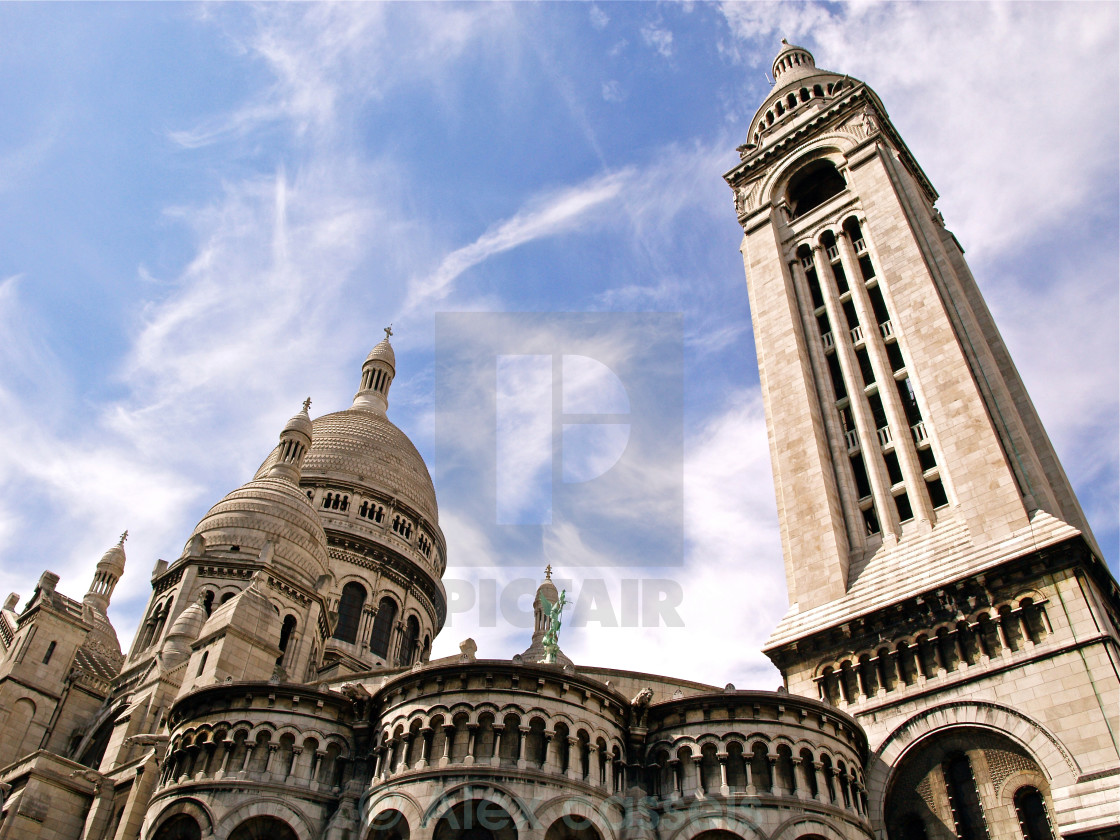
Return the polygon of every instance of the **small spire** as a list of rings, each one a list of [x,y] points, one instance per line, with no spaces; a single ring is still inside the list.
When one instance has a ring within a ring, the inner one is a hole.
[[[363,364],[359,388],[354,399],[353,408],[382,413],[387,410],[389,389],[395,376],[395,354],[389,340],[393,333],[391,324],[384,328],[385,337],[373,347]]]
[[[118,545],[122,547],[122,548],[129,535],[128,529],[121,534]]]
[[[545,570],[545,576],[546,580],[552,580],[552,569],[551,564],[547,564]]]
[[[311,402],[309,396],[303,403],[300,411],[289,420],[280,434],[278,447],[279,455],[267,474],[285,478],[298,484],[303,459],[312,441],[313,428],[308,412]]]

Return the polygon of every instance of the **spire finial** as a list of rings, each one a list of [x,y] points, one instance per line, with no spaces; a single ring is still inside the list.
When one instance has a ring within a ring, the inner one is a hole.
[[[392,323],[388,327],[383,328],[386,335],[386,341],[393,335],[392,327]]]
[[[303,403],[303,411],[308,412],[312,403],[311,398],[307,397]]]
[[[551,564],[547,564],[545,570],[545,576],[546,580],[552,580],[552,569]]]
[[[118,545],[123,546],[129,535],[128,529],[121,534]]]

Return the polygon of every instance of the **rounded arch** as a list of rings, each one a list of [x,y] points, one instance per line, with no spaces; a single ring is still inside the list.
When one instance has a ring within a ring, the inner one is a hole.
[[[400,608],[395,596],[383,591],[377,605],[369,642],[369,648],[374,654],[383,658],[388,658],[393,631]]]
[[[355,642],[361,620],[361,616],[368,594],[364,585],[356,580],[350,580],[343,585],[340,599],[338,605],[338,615],[333,638],[351,644]]]
[[[615,827],[623,825],[624,813],[616,801],[597,801],[582,795],[559,795],[543,802],[537,810],[535,816],[536,824],[545,830],[545,840],[593,840],[597,837],[601,840],[616,840],[617,834]]]
[[[1001,824],[1015,821],[1015,805],[1009,798],[1014,792],[1012,779],[1037,786],[1044,798],[1049,798],[1051,781],[1046,774],[1061,769],[1044,764],[1028,746],[1001,728],[979,722],[957,721],[927,731],[899,755],[891,768],[882,795],[873,797],[881,810],[871,816],[876,828],[894,836],[907,830],[907,825],[920,823],[927,832],[940,833],[963,821],[981,833]],[[947,788],[948,801],[932,801],[920,791],[931,784]]]
[[[296,832],[284,821],[276,817],[267,815],[257,815],[249,818],[235,827],[229,835],[229,840],[297,840]]]
[[[410,840],[411,834],[411,828],[407,818],[401,811],[393,808],[381,809],[377,814],[366,826],[365,840]]]
[[[665,840],[731,840],[725,835],[730,834],[738,840],[752,840],[766,838],[766,834],[756,823],[744,816],[726,811],[707,813],[696,813],[692,809],[668,814],[662,818],[662,826],[666,819],[681,821],[679,825],[674,826],[670,822],[670,833],[661,833]]]
[[[847,835],[818,817],[797,816],[790,819],[781,825],[772,833],[770,840],[846,840]]]
[[[535,816],[529,808],[516,794],[502,786],[491,783],[480,784],[474,783],[466,783],[450,789],[428,807],[422,818],[421,825],[425,827],[433,827],[456,807],[468,802],[486,800],[502,808],[510,817],[517,832],[538,827]]]
[[[1072,755],[1054,734],[1020,712],[995,703],[980,701],[958,701],[938,705],[915,714],[889,734],[868,764],[872,768],[867,780],[868,795],[872,801],[883,803],[893,773],[905,756],[931,735],[959,727],[978,727],[1006,736],[1023,747],[1049,776],[1049,782],[1053,787],[1073,784],[1081,770]],[[882,812],[871,816],[881,822]]]
[[[152,822],[152,829],[144,836],[150,840],[186,840],[168,832],[166,838],[162,832],[165,828],[179,817],[187,817],[197,825],[202,836],[211,836],[214,826],[212,816],[208,808],[201,801],[191,798],[177,798],[174,802],[162,810]],[[180,821],[180,825],[186,825],[185,821]]]
[[[233,832],[247,822],[256,818],[271,818],[284,825],[293,832],[296,840],[316,840],[319,835],[305,815],[283,800],[275,797],[253,799],[233,809],[222,818],[214,829],[215,836],[236,840]],[[270,840],[284,840],[280,834],[267,834],[260,837]],[[249,835],[237,840],[250,840],[253,836]]]

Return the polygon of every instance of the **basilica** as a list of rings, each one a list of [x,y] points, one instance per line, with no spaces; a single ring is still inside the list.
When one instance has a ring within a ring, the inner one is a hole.
[[[58,575],[46,570],[25,603],[10,595],[0,612],[0,840],[951,840],[1103,840],[1120,836],[1120,593],[953,235],[935,207],[937,194],[870,87],[846,75],[817,68],[810,52],[784,42],[772,66],[775,84],[749,126],[738,164],[724,176],[734,195],[765,407],[790,606],[764,647],[785,680],[779,691],[742,690],[570,661],[557,644],[558,593],[547,571],[537,592],[535,632],[510,659],[480,659],[470,639],[456,656],[432,660],[430,646],[448,616],[443,577],[449,557],[429,470],[408,437],[387,416],[397,365],[388,331],[363,362],[351,406],[312,418],[308,402],[287,422],[253,478],[215,503],[188,536],[180,556],[151,568],[151,596],[136,637],[123,649],[106,612],[126,564],[126,535],[103,554],[81,599],[62,594]]]

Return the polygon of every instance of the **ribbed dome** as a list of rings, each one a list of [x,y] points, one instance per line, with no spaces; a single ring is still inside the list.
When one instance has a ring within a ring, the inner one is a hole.
[[[423,459],[407,436],[381,413],[352,408],[316,418],[313,422],[313,443],[304,460],[302,474],[304,481],[319,478],[345,479],[401,500],[412,507],[434,525],[438,520],[438,509],[432,480]]]
[[[325,533],[317,515],[304,493],[294,484],[282,478],[264,475],[255,479],[230,493],[210,509],[193,531],[192,537],[202,536],[208,546],[237,545],[243,550],[247,548],[263,553],[267,544],[271,543],[272,556],[270,562],[277,566],[302,575],[311,583],[327,572],[328,562]],[[269,460],[275,460],[275,453]]]
[[[376,344],[367,357],[366,362],[377,360],[385,361],[395,369],[395,353],[387,337]]]
[[[115,545],[105,552],[97,566],[98,570],[105,570],[115,574],[118,578],[123,575],[126,562],[126,556],[123,547],[123,537],[120,545]]]

